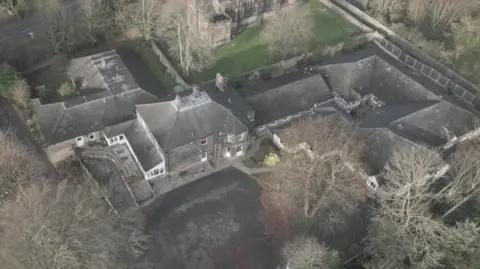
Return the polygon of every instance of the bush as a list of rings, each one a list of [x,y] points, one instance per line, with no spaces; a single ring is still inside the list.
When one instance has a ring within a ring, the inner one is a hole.
[[[63,97],[67,96],[71,96],[69,95],[73,94],[73,89],[71,85],[67,82],[63,82],[57,91],[58,94]]]

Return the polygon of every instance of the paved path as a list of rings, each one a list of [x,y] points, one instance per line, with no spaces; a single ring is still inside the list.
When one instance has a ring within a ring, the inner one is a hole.
[[[14,48],[16,46],[24,44],[31,40],[28,33],[33,32],[36,38],[44,36],[43,28],[41,22],[41,18],[39,14],[31,14],[25,18],[7,24],[0,28],[0,50],[6,50]],[[70,0],[64,2],[64,6],[67,20],[72,21],[77,20],[82,17],[82,15],[76,2]]]
[[[239,162],[232,165],[236,168],[246,174],[251,175],[263,173],[272,172],[272,168],[268,167],[254,168],[250,168],[246,166],[241,162]]]

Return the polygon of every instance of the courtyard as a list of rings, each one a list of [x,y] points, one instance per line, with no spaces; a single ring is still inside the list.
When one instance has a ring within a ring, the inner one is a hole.
[[[247,175],[234,168],[228,168],[169,192],[159,199],[159,203],[146,208],[147,217],[146,224],[147,231],[153,238],[153,245],[144,257],[142,263],[156,269],[218,269],[222,268],[237,269],[266,269],[275,268],[279,262],[275,254],[273,245],[264,233],[262,223],[257,219],[261,205],[259,199],[261,190],[255,181]]]
[[[258,25],[244,30],[232,39],[232,41],[217,48],[215,52],[215,60],[213,66],[202,72],[192,74],[188,79],[192,82],[196,83],[214,79],[216,73],[225,74],[234,77],[259,68],[273,64],[280,60],[272,56],[268,50],[268,46],[262,41],[261,36],[262,26]],[[315,0],[310,0],[301,8],[306,8],[310,9],[313,23],[314,38],[311,45],[311,51],[314,53],[313,58],[317,58],[320,56],[314,54],[320,52],[325,46],[334,45],[340,42],[348,41],[351,36],[360,31],[355,26],[346,21],[337,13]]]

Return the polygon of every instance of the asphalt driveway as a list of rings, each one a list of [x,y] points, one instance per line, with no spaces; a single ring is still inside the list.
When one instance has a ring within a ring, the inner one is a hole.
[[[167,193],[165,197],[157,207],[150,211],[147,220],[147,232],[153,236],[154,243],[145,256],[143,262],[150,264],[149,268],[162,269],[272,269],[277,265],[274,256],[273,246],[269,240],[264,234],[262,224],[257,218],[261,206],[259,200],[260,188],[252,178],[234,168],[228,168]]]

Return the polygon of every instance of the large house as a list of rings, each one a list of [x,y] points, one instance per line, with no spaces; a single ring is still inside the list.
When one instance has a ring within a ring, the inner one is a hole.
[[[265,17],[267,17],[280,9],[289,8],[296,4],[297,0],[210,0],[203,6],[195,8],[195,5],[191,4],[190,15],[195,23],[191,30],[203,38],[213,46],[217,46],[230,41],[232,35],[237,33],[242,29],[259,23]]]
[[[69,99],[50,104],[42,103],[40,99],[33,100],[35,117],[44,139],[44,148],[54,163],[74,153],[73,148],[88,148],[101,143],[103,148],[111,148],[128,167],[132,175],[139,175],[148,180],[159,177],[176,175],[203,164],[216,165],[229,162],[245,154],[254,137],[271,136],[278,145],[282,143],[281,130],[295,120],[302,119],[309,115],[334,116],[357,123],[366,135],[369,149],[366,159],[372,174],[379,173],[384,167],[394,145],[399,142],[426,144],[448,149],[457,142],[479,134],[476,124],[479,113],[448,95],[444,95],[437,85],[395,61],[388,55],[375,48],[368,48],[357,52],[332,59],[324,63],[245,87],[237,92],[224,85],[209,83],[169,96],[159,98],[142,89],[125,67],[117,53],[112,51],[73,60],[68,72],[77,90],[77,94]]]

